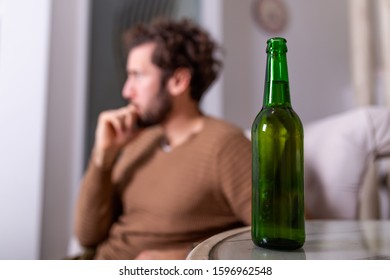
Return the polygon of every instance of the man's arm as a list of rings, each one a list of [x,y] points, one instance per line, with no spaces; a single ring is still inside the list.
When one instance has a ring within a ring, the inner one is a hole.
[[[75,229],[81,245],[86,246],[94,246],[103,241],[106,237],[113,221],[114,208],[118,202],[114,202],[114,184],[112,178],[112,172],[117,157],[119,153],[127,143],[136,137],[138,133],[135,128],[135,124],[137,119],[134,109],[130,105],[119,109],[102,112],[99,116],[97,128],[95,134],[95,143],[89,165],[81,184],[79,197],[76,208]]]
[[[225,143],[220,144],[222,148],[218,155],[218,161],[219,175],[224,193],[235,215],[245,224],[250,225],[251,223],[251,167],[252,163],[251,152],[251,142],[242,134],[237,133],[225,139]]]
[[[113,195],[114,189],[111,177],[111,169],[105,170],[95,165],[93,160],[91,160],[88,167],[81,184],[80,191],[76,207],[75,228],[77,238],[78,237],[80,244],[87,247],[91,246],[95,246],[105,239],[113,221]]]

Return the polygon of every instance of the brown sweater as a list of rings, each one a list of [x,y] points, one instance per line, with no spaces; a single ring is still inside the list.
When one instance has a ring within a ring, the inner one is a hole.
[[[222,121],[208,117],[202,131],[168,153],[161,149],[162,130],[156,127],[147,130],[125,148],[112,170],[100,170],[91,162],[83,179],[76,211],[76,233],[81,244],[85,246],[97,246],[97,259],[131,259],[144,249],[172,248],[201,241],[216,233],[242,225],[250,225],[251,213],[251,145],[239,129]]]

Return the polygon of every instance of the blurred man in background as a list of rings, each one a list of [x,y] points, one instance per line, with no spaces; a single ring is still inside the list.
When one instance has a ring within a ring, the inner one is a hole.
[[[103,112],[99,116],[91,158],[81,186],[76,212],[76,233],[81,245],[93,249],[92,259],[184,259],[195,244],[217,233],[251,223],[251,145],[240,129],[223,121],[203,114],[199,107],[202,96],[217,77],[222,65],[217,56],[218,46],[204,30],[187,20],[177,21],[159,20],[147,25],[137,25],[125,36],[128,49],[127,68],[127,79],[122,92],[123,97],[129,102],[128,106]]]

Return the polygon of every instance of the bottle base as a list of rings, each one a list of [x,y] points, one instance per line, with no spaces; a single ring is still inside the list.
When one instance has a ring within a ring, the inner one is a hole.
[[[301,248],[303,245],[303,243],[295,241],[295,240],[279,238],[265,238],[259,241],[253,240],[253,242],[256,246],[268,249],[282,250],[286,250],[290,251],[291,250],[295,250]]]

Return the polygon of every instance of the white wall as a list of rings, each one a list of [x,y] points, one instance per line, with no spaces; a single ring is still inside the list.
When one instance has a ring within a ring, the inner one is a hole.
[[[66,255],[71,234],[73,217],[73,205],[81,176],[82,166],[85,101],[88,29],[88,0],[34,0],[2,0],[0,34],[0,188],[0,259],[59,259]]]
[[[335,113],[343,111],[353,106],[354,102],[351,90],[349,52],[348,0],[334,0],[320,1],[298,0],[282,0],[287,6],[289,14],[289,23],[286,30],[279,34],[269,34],[257,27],[251,15],[253,0],[222,0],[222,7],[222,33],[219,37],[226,51],[225,64],[222,86],[220,86],[222,107],[218,109],[226,119],[244,128],[249,128],[254,118],[261,108],[263,95],[265,63],[266,55],[265,51],[267,39],[274,36],[282,36],[286,38],[289,50],[288,57],[291,97],[293,106],[304,122],[308,122]],[[204,1],[209,5],[205,8],[209,14],[215,13],[214,19],[211,15],[205,25],[220,17],[218,10],[210,10],[214,5]]]
[[[199,20],[202,26],[208,30],[210,34],[218,43],[222,43],[224,34],[223,23],[223,0],[200,0],[199,9]],[[223,86],[224,82],[224,75],[223,71],[221,75],[218,79],[210,88],[202,101],[202,110],[207,114],[212,115],[215,117],[223,118],[224,116],[223,96],[224,88]]]
[[[48,93],[44,180],[44,191],[41,244],[41,259],[58,259],[66,256],[73,227],[73,215],[74,203],[78,190],[80,179],[82,175],[84,140],[85,131],[84,127],[86,106],[87,70],[88,55],[87,51],[89,35],[88,31],[89,23],[89,0],[52,0],[52,19],[50,35],[50,52]]]
[[[289,50],[288,57],[291,95],[293,106],[300,115],[303,121],[308,122],[332,114],[344,111],[356,105],[352,90],[349,33],[349,21],[348,0],[309,1],[305,0],[286,0],[290,9],[291,19],[290,27],[286,34]]]
[[[0,36],[0,177],[0,259],[34,259],[39,257],[39,243],[41,231],[42,193],[44,166],[45,127],[47,94],[49,34],[50,18],[50,0],[31,1],[27,0],[2,0],[2,12]]]

